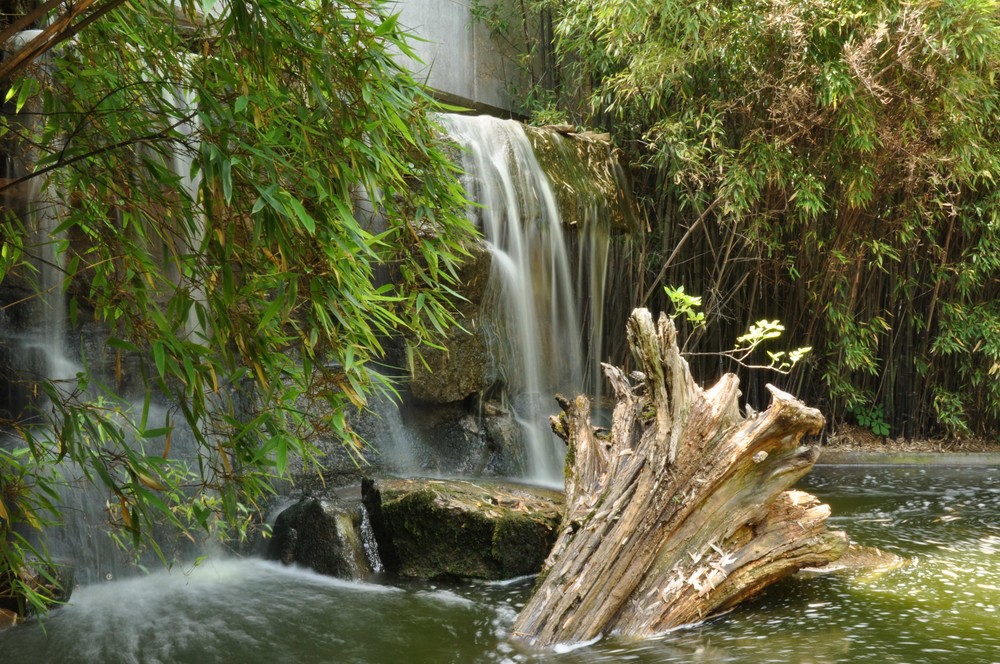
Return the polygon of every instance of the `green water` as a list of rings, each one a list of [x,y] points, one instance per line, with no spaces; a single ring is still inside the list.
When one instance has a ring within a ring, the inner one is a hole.
[[[529,589],[531,580],[502,584],[419,584],[391,585],[347,583],[257,560],[217,560],[196,569],[79,588],[70,605],[52,614],[42,629],[36,624],[0,633],[0,662],[278,663],[323,662],[561,662],[570,663],[645,662],[919,663],[923,662],[1000,663],[1000,468],[818,467],[801,485],[833,505],[832,526],[847,530],[855,541],[913,558],[912,564],[881,575],[831,576],[786,581],[734,612],[701,625],[675,631],[653,641],[630,643],[611,638],[567,653],[534,653],[507,639],[508,630]]]

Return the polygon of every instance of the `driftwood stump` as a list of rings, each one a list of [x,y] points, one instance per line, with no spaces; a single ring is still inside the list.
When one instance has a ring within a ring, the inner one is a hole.
[[[677,346],[675,325],[663,314],[655,325],[646,309],[635,310],[627,326],[629,344],[641,370],[636,386],[620,369],[604,364],[617,400],[610,431],[595,429],[590,422],[590,403],[586,397],[560,401],[564,412],[552,418],[553,428],[568,444],[565,514],[562,529],[531,598],[515,620],[514,636],[537,646],[586,642],[608,633],[643,639],[724,611],[776,581],[806,566],[821,566],[838,558],[848,546],[846,534],[825,530],[829,508],[807,493],[786,490],[811,469],[818,455],[816,448],[799,446],[804,434],[818,432],[825,421],[820,413],[770,385],[774,403],[765,411],[745,418],[738,412],[738,379],[729,373],[708,391],[696,385]]]

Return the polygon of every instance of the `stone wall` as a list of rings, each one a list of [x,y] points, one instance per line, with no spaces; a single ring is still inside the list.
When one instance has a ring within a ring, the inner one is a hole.
[[[538,26],[517,24],[517,30],[510,29],[503,34],[493,34],[485,21],[478,18],[479,10],[497,8],[509,22],[518,10],[510,1],[460,2],[456,0],[398,0],[394,9],[400,13],[400,24],[423,41],[414,41],[410,44],[421,62],[404,56],[399,60],[409,67],[418,81],[423,81],[446,102],[501,116],[519,116],[516,100],[511,95],[511,89],[523,89],[525,74],[518,60],[526,48],[523,37],[534,39]]]

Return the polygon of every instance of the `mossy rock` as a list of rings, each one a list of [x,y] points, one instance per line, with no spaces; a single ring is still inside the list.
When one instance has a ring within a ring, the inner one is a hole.
[[[545,489],[493,482],[476,482],[456,480],[380,480],[375,484],[381,495],[381,511],[387,539],[391,541],[397,566],[394,571],[402,576],[424,578],[465,578],[498,579],[538,573],[555,539],[562,507],[562,493]]]

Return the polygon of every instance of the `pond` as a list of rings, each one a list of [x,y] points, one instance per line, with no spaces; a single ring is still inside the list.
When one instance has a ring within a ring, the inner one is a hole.
[[[740,663],[925,662],[1000,663],[1000,467],[819,466],[800,484],[833,506],[832,527],[846,529],[854,541],[912,558],[912,564],[881,574],[832,575],[788,580],[725,616],[645,642],[627,642],[611,638],[566,653],[534,653],[508,640],[507,631],[530,590],[531,578],[492,584],[385,584],[344,582],[258,560],[213,560],[194,568],[78,588],[71,602],[44,621],[0,633],[0,661],[35,662],[248,663],[519,662],[601,663],[606,662],[732,662]]]

